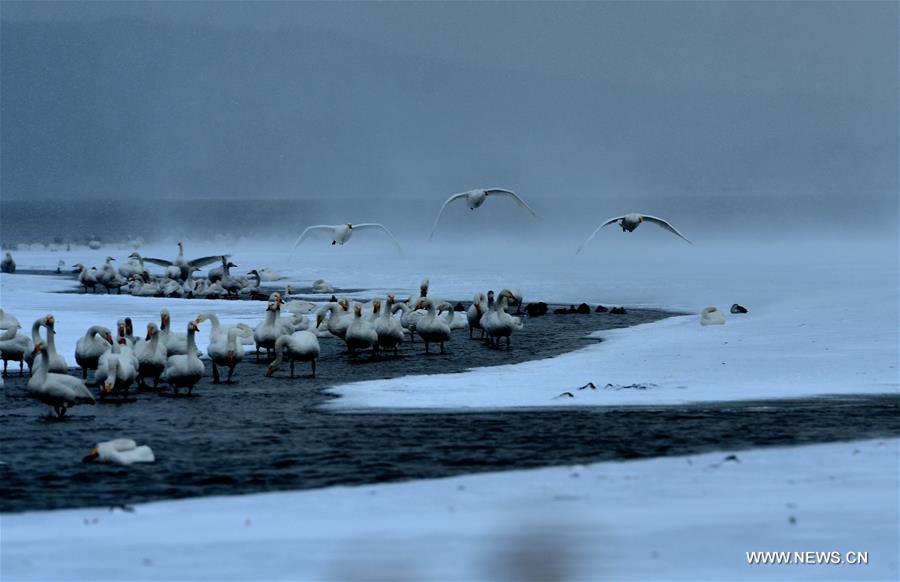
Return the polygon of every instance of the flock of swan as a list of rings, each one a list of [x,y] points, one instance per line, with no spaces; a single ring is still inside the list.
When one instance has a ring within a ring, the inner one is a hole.
[[[162,309],[159,324],[148,322],[144,337],[135,337],[132,318],[119,319],[114,331],[102,325],[91,325],[76,343],[74,358],[82,373],[81,378],[69,375],[69,362],[57,350],[55,342],[57,319],[51,314],[34,320],[29,337],[18,332],[22,327],[14,316],[0,310],[0,351],[3,361],[3,376],[7,375],[9,362],[18,362],[21,376],[27,363],[31,374],[27,386],[28,396],[50,406],[60,419],[69,408],[114,396],[127,397],[132,386],[139,391],[159,390],[160,383],[168,385],[177,397],[183,389],[189,395],[208,370],[196,341],[202,325],[208,322],[210,327],[206,352],[214,383],[231,383],[236,368],[246,355],[246,346],[254,346],[257,362],[265,350],[266,376],[271,378],[285,362],[293,379],[296,363],[308,363],[315,378],[321,339],[336,338],[343,340],[351,360],[366,351],[373,357],[397,353],[402,342],[421,340],[428,354],[435,345],[442,353],[454,330],[469,329],[471,339],[477,330],[487,345],[499,347],[504,338],[509,349],[511,335],[524,326],[521,319],[508,312],[511,303],[521,307],[523,297],[517,289],[504,289],[498,295],[477,293],[466,313],[457,312],[449,302],[428,296],[429,282],[425,278],[417,295],[401,301],[393,294],[364,303],[343,298],[320,306],[306,301],[288,300],[278,291],[269,295],[264,317],[254,328],[244,324],[223,325],[214,312],[202,313],[186,324],[185,333],[173,332],[169,311]],[[86,382],[92,371],[96,396]]]

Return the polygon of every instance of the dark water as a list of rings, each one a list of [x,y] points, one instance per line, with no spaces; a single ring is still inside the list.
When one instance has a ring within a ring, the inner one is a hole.
[[[236,385],[215,386],[207,378],[195,389],[196,398],[174,398],[152,393],[139,395],[135,403],[76,407],[63,422],[48,419],[46,407],[25,398],[24,379],[8,377],[0,426],[0,511],[122,504],[203,495],[243,493],[449,476],[483,471],[658,456],[769,445],[786,445],[900,434],[900,397],[870,396],[770,402],[716,403],[690,406],[597,408],[585,410],[558,409],[535,411],[452,413],[327,413],[318,406],[328,398],[320,389],[342,382],[433,372],[459,371],[471,366],[493,365],[550,356],[582,346],[584,334],[592,330],[633,325],[670,315],[660,311],[631,310],[624,317],[604,314],[551,316],[529,320],[526,329],[514,336],[512,351],[489,349],[458,331],[443,355],[423,356],[421,343],[404,345],[400,359],[350,361],[339,340],[324,340],[318,378],[288,379],[285,368],[273,379],[263,378],[264,365],[255,363],[252,354],[239,366]],[[97,441],[128,436],[153,447],[158,462],[128,468],[82,464],[80,460]],[[575,386],[547,386],[552,394]],[[298,373],[308,375],[308,367],[298,365]]]

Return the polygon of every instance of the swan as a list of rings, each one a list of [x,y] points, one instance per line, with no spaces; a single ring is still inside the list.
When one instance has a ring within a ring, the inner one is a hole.
[[[120,275],[126,279],[129,279],[134,276],[142,277],[148,273],[144,266],[142,256],[138,253],[133,251],[129,256],[127,261],[120,266],[118,270]]]
[[[75,352],[75,358],[76,362],[82,369],[83,379],[87,379],[88,371],[97,369],[99,360],[102,354],[108,350],[113,342],[112,332],[104,326],[95,325],[90,327],[82,337],[77,340]]]
[[[447,321],[437,316],[444,311],[446,304],[441,304],[440,311],[436,313],[435,308],[435,302],[431,299],[423,299],[416,305],[417,309],[426,308],[428,312],[416,323],[416,331],[424,341],[425,345],[426,353],[429,353],[429,347],[431,343],[439,343],[441,352],[444,353],[444,342],[451,340],[451,330],[450,326],[454,318],[454,311],[450,308],[450,315]]]
[[[160,377],[165,368],[168,356],[165,345],[161,340],[159,328],[153,323],[148,323],[146,338],[135,343],[134,352],[138,362],[138,380],[139,390],[148,388],[146,381],[147,376],[154,379],[153,390],[157,389]]]
[[[363,316],[362,308],[359,304],[354,307],[354,315],[352,321],[348,327],[345,334],[344,339],[350,354],[354,356],[357,349],[362,350],[371,348],[374,355],[377,350],[378,336],[372,323],[368,318]]]
[[[374,328],[378,339],[377,344],[380,349],[387,350],[393,350],[395,355],[398,355],[398,347],[404,339],[403,328],[399,320],[395,319],[392,315],[395,310],[395,304],[393,295],[389,295],[385,302],[385,308],[374,322]]]
[[[176,355],[184,355],[188,353],[187,334],[176,333],[170,332],[170,316],[168,310],[162,309],[160,317],[160,337],[162,342],[165,346],[169,356]]]
[[[507,341],[507,349],[509,349],[511,344],[510,337],[514,331],[522,328],[521,319],[512,316],[505,311],[511,294],[508,290],[504,289],[500,293],[491,310],[482,317],[480,324],[485,331],[488,337],[488,342],[499,347],[501,338],[506,337]]]
[[[312,287],[313,293],[318,294],[329,294],[334,293],[335,289],[331,284],[326,281],[322,279],[318,279],[313,282]]]
[[[271,267],[264,267],[259,270],[259,275],[261,280],[268,282],[277,281],[287,278],[276,271]]]
[[[37,358],[34,372],[27,385],[28,397],[35,399],[53,408],[58,418],[62,418],[70,407],[80,404],[95,404],[96,402],[82,380],[65,374],[52,373],[48,371],[50,360],[47,347],[39,342],[34,346],[34,354]]]
[[[477,329],[481,331],[481,338],[484,338],[484,330],[481,326],[480,321],[489,308],[487,298],[484,293],[480,292],[475,294],[472,304],[467,310],[467,319],[469,326],[469,336],[472,340],[474,330]]]
[[[290,363],[290,370],[291,378],[294,378],[294,362],[299,361],[310,361],[312,369],[312,378],[316,377],[316,362],[321,350],[317,337],[310,331],[298,331],[288,335],[283,335],[276,340],[275,347],[276,359],[267,367],[266,376],[271,377],[286,355]]]
[[[237,343],[238,336],[254,338],[254,330],[245,324],[238,324],[234,326],[221,326],[218,317],[212,313],[203,313],[198,316],[194,323],[198,325],[207,320],[211,322],[211,332],[207,352],[212,362],[213,378],[213,383],[219,383],[220,379],[217,366],[227,366],[229,371],[226,383],[230,383],[235,367],[243,358],[244,354],[243,343]]]
[[[3,376],[7,376],[7,367],[10,360],[19,362],[20,368],[20,376],[24,374],[24,364],[25,356],[33,347],[33,343],[27,336],[17,333],[21,326],[17,322],[6,327],[6,332],[0,336],[0,356],[3,360]]]
[[[199,329],[193,320],[187,323],[187,350],[187,354],[169,355],[161,379],[172,386],[176,395],[180,388],[187,388],[190,395],[193,388],[199,380],[203,377],[205,370],[203,363],[199,358],[195,340],[195,334]]]
[[[251,295],[255,293],[259,293],[260,286],[262,281],[261,276],[258,270],[255,269],[248,272],[247,275],[251,277],[255,278],[255,282],[248,282],[248,284],[240,289],[238,292],[239,295]]]
[[[155,459],[152,449],[146,445],[138,446],[134,440],[121,438],[99,443],[81,460],[85,463],[95,462],[128,465],[139,462],[152,463]]]
[[[489,196],[500,196],[512,198],[518,205],[527,210],[535,217],[540,218],[520,197],[510,190],[495,188],[489,188],[487,189],[478,189],[452,195],[444,202],[434,222],[433,227],[429,236],[429,240],[432,239],[437,228],[440,219],[444,211],[448,205],[456,200],[460,200],[464,199],[470,210],[475,210],[483,205]]]
[[[328,315],[327,326],[328,331],[335,336],[344,339],[347,330],[352,322],[352,319],[347,312],[348,306],[346,299],[341,299],[340,301],[327,303],[321,308],[317,314],[316,327],[318,328],[324,320],[326,315]]]
[[[575,253],[577,254],[597,235],[600,230],[606,226],[614,223],[618,223],[624,232],[632,232],[643,222],[651,222],[672,233],[679,237],[689,244],[693,244],[668,222],[660,218],[649,215],[635,213],[631,213],[623,216],[611,218],[596,228],[593,232],[582,244]]]
[[[702,326],[715,325],[724,325],[726,321],[724,313],[715,307],[707,307],[702,310],[701,315],[700,322]]]
[[[238,266],[229,262],[225,267],[223,275],[220,281],[217,282],[225,291],[229,296],[237,295],[244,285],[240,280],[240,279],[231,275],[230,270],[232,266],[236,267]]]
[[[94,376],[98,385],[102,385],[100,389],[101,399],[113,392],[121,392],[124,398],[127,398],[129,388],[138,377],[139,362],[132,350],[125,345],[124,337],[110,345],[110,350],[106,352],[99,358],[98,365]]]
[[[117,293],[121,295],[121,287],[127,282],[117,271],[111,263],[116,258],[108,256],[105,263],[97,275],[97,281],[106,288],[108,294],[110,293],[110,289],[117,289]]]
[[[228,257],[225,255],[216,255],[203,257],[187,261],[184,256],[184,245],[180,240],[177,244],[179,248],[179,255],[172,261],[153,258],[143,258],[143,262],[148,262],[167,268],[167,275],[172,267],[171,273],[175,275],[175,269],[178,270],[175,278],[183,281],[189,276],[189,267],[194,266],[199,268]]]
[[[335,225],[320,225],[310,226],[305,229],[294,243],[293,248],[295,248],[312,233],[322,231],[329,232],[332,240],[332,245],[343,245],[348,242],[355,231],[378,229],[386,233],[401,255],[403,252],[399,244],[393,235],[386,227],[381,224],[375,223],[366,223],[354,225],[350,223]]]
[[[230,262],[229,263],[227,256],[221,256],[222,267],[214,267],[207,272],[207,278],[211,284],[221,280],[228,269],[232,267],[238,267]]]
[[[92,267],[89,271],[82,263],[76,263],[73,267],[73,272],[79,274],[78,280],[86,293],[89,288],[96,294],[97,276],[96,268]]]
[[[276,301],[267,303],[266,315],[264,320],[255,327],[253,336],[255,343],[256,360],[259,361],[260,348],[265,348],[267,353],[267,357],[271,357],[275,342],[279,336],[279,326],[277,322],[279,313],[277,306],[279,301]]]
[[[392,308],[392,312],[402,311],[400,322],[402,327],[410,333],[411,340],[414,344],[417,326],[419,322],[426,313],[426,311],[412,307],[406,303],[396,303]],[[418,305],[418,301],[417,303],[413,305]]]
[[[468,323],[467,318],[460,317],[456,317],[454,307],[448,302],[441,302],[446,305],[448,314],[444,319],[452,331],[455,330],[463,330],[468,328]]]
[[[137,275],[133,275],[131,278],[132,282],[131,287],[131,292],[132,296],[143,297],[153,297],[161,295],[162,291],[157,283],[148,283],[143,281],[141,277]]]
[[[413,306],[417,304],[420,300],[427,298],[430,286],[430,281],[427,277],[422,280],[420,284],[419,292],[420,291],[419,295],[415,297],[411,295],[406,301],[407,305]]]
[[[4,258],[0,264],[0,272],[5,273],[11,274],[15,273],[16,269],[16,264],[10,252],[6,252]]]
[[[8,329],[13,326],[22,327],[16,317],[12,315],[0,308],[0,329]]]
[[[44,344],[48,353],[49,363],[48,372],[55,373],[66,374],[68,370],[67,362],[64,357],[58,354],[55,344],[55,319],[53,315],[48,315],[33,322],[31,333],[33,345]],[[33,368],[38,352],[33,351],[26,354],[25,359],[33,373]],[[47,340],[45,344],[41,341],[40,330],[41,325],[47,329]]]

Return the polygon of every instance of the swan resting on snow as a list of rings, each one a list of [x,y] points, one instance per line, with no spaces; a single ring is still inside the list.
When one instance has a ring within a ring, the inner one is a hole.
[[[483,205],[489,196],[500,196],[512,198],[518,205],[527,210],[535,217],[540,218],[521,198],[512,191],[498,188],[489,188],[472,190],[450,196],[443,204],[436,218],[431,232],[429,236],[429,240],[432,238],[444,211],[451,202],[464,199],[470,210],[475,210]]]
[[[602,228],[611,224],[618,223],[624,232],[633,232],[641,223],[646,222],[654,223],[677,236],[689,244],[694,244],[683,235],[668,222],[663,219],[649,215],[636,213],[630,213],[623,216],[611,218],[596,228],[593,232],[576,251],[576,255],[595,237]]]
[[[702,326],[715,325],[725,325],[725,316],[723,312],[714,307],[707,307],[702,310],[700,322]]]
[[[146,445],[138,446],[134,440],[121,438],[99,443],[81,460],[85,463],[93,462],[108,463],[123,465],[128,465],[139,462],[153,463],[155,459],[152,449]]]
[[[345,223],[347,224],[329,225],[316,225],[307,227],[301,234],[295,242],[293,247],[294,249],[313,233],[318,232],[329,232],[332,240],[332,245],[343,245],[349,241],[355,231],[370,230],[380,230],[386,233],[401,255],[403,251],[401,247],[393,235],[384,225],[376,223],[369,223],[357,224]]]

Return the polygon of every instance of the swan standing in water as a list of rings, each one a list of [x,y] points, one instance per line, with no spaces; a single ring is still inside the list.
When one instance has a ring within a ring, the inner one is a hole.
[[[595,237],[602,228],[611,224],[618,223],[624,232],[632,232],[643,222],[651,222],[672,233],[679,237],[689,244],[693,244],[668,222],[660,218],[649,215],[635,213],[631,213],[623,216],[611,218],[596,228],[593,232],[576,251],[576,255]]]
[[[73,272],[79,274],[78,280],[83,288],[85,294],[89,288],[96,294],[97,276],[96,268],[92,267],[89,271],[82,263],[76,263],[73,267]]]
[[[194,322],[198,325],[204,321],[209,320],[212,326],[210,341],[207,348],[207,353],[212,361],[213,383],[220,383],[220,378],[217,365],[229,368],[226,383],[230,383],[236,366],[244,357],[243,343],[238,343],[238,335],[245,337],[254,337],[254,330],[245,324],[238,324],[234,326],[221,326],[217,317],[211,313],[200,314]]]
[[[507,349],[509,349],[511,344],[510,337],[513,332],[522,328],[521,320],[508,314],[506,310],[511,294],[509,290],[505,289],[500,292],[496,301],[489,312],[484,315],[480,323],[487,335],[488,342],[492,345],[499,347],[501,338],[505,337],[507,340]]]
[[[147,334],[144,340],[139,340],[133,349],[138,361],[138,390],[145,390],[149,388],[145,379],[149,377],[154,379],[153,390],[157,389],[160,377],[165,368],[168,356],[166,348],[160,337],[160,332],[156,324],[150,322],[147,326]]]
[[[475,329],[480,330],[481,338],[484,339],[484,330],[481,326],[480,321],[489,308],[487,298],[484,293],[479,292],[475,294],[472,304],[467,310],[467,318],[469,326],[469,337],[473,340],[473,333]]]
[[[317,337],[310,331],[297,331],[290,335],[284,335],[278,338],[275,343],[276,359],[267,367],[266,376],[271,377],[282,362],[286,355],[290,363],[290,377],[294,378],[294,365],[296,361],[307,361],[311,363],[312,371],[312,377],[316,378],[316,365],[320,352],[320,347]]]
[[[33,348],[33,343],[27,336],[17,333],[21,326],[17,322],[9,324],[4,334],[0,335],[0,356],[3,360],[3,376],[7,375],[8,362],[11,360],[19,363],[20,369],[20,376],[24,375],[24,362],[26,354]]]
[[[444,354],[444,342],[451,340],[451,325],[453,321],[455,312],[450,307],[450,315],[447,321],[437,316],[445,310],[446,304],[441,304],[440,309],[437,313],[435,307],[435,302],[430,299],[423,299],[417,304],[416,309],[427,308],[427,313],[420,319],[416,325],[416,331],[424,341],[426,354],[429,353],[429,347],[431,343],[440,343],[440,352]]]
[[[337,302],[331,302],[323,306],[317,314],[316,325],[317,329],[328,315],[327,324],[327,330],[334,336],[344,339],[347,330],[352,322],[352,318],[347,312],[349,304],[345,298]]]
[[[187,388],[189,396],[194,386],[203,377],[205,370],[203,363],[199,358],[195,338],[198,328],[194,321],[190,321],[187,325],[187,354],[172,355],[168,357],[161,379],[171,385],[177,396],[180,388]]]
[[[169,311],[163,308],[160,317],[161,321],[160,326],[160,337],[167,350],[168,356],[177,355],[186,355],[188,350],[187,339],[187,335],[185,334],[171,332],[170,327],[171,324]]]
[[[379,349],[386,350],[393,350],[395,356],[398,355],[398,348],[404,339],[403,328],[399,320],[392,317],[394,311],[398,310],[395,304],[395,297],[389,294],[385,302],[385,306],[381,313],[374,323],[374,328],[378,338],[377,343]]]
[[[310,226],[305,229],[294,243],[293,248],[294,249],[313,233],[320,232],[325,232],[329,233],[332,240],[332,245],[343,245],[348,242],[355,231],[372,230],[380,230],[386,233],[401,255],[403,251],[401,247],[393,235],[383,224],[373,223],[354,224],[347,223],[336,225],[320,225]]]
[[[98,367],[95,373],[95,379],[100,388],[101,399],[114,392],[122,393],[123,397],[127,399],[129,387],[138,377],[139,362],[132,350],[125,345],[124,337],[110,345],[110,350],[104,353],[99,359]]]
[[[88,371],[97,369],[100,357],[110,348],[113,343],[113,339],[111,331],[103,326],[96,325],[89,328],[83,336],[77,340],[75,352],[75,358],[76,362],[82,369],[83,379],[87,380]]]
[[[80,404],[95,404],[96,402],[92,394],[88,390],[83,381],[66,374],[50,373],[48,369],[50,361],[47,347],[41,343],[37,343],[34,348],[36,362],[32,376],[27,384],[28,396],[52,407],[58,418],[62,418],[70,407]]]
[[[373,357],[377,350],[378,336],[372,323],[370,320],[362,315],[362,308],[359,304],[354,307],[354,315],[352,321],[346,331],[344,339],[351,356],[355,356],[357,350],[373,349]]]
[[[259,361],[259,353],[261,348],[265,348],[267,353],[268,358],[274,357],[272,353],[274,349],[275,341],[282,335],[293,333],[293,326],[289,321],[280,319],[280,308],[282,301],[280,294],[274,294],[275,298],[272,302],[268,303],[265,318],[253,331],[253,336],[256,348],[256,360]]]
[[[11,274],[15,273],[16,269],[16,264],[10,252],[6,252],[4,258],[0,264],[0,272],[4,273]]]
[[[443,204],[436,218],[431,232],[429,236],[430,241],[433,237],[440,219],[447,206],[454,201],[464,199],[470,210],[475,210],[483,205],[489,196],[499,196],[511,198],[521,207],[530,212],[534,217],[540,218],[520,197],[510,190],[495,188],[477,189],[453,195],[448,198]]]
[[[144,257],[143,261],[158,265],[167,268],[167,275],[173,266],[172,274],[176,274],[175,269],[177,269],[177,278],[182,281],[188,278],[189,272],[189,268],[193,266],[199,268],[223,259],[223,255],[216,255],[203,257],[187,261],[184,256],[184,248],[183,244],[180,240],[177,244],[179,248],[179,253],[174,261]]]
[[[64,357],[57,353],[55,342],[55,319],[53,315],[48,315],[33,322],[31,333],[33,345],[42,344],[47,348],[49,363],[48,372],[64,374],[68,373],[68,364]],[[35,363],[35,357],[39,354],[35,350],[25,355],[26,362],[32,370]],[[47,341],[44,343],[41,338],[39,329],[42,325],[47,331]]]
[[[100,443],[90,451],[90,453],[81,460],[85,463],[97,462],[104,463],[109,463],[123,465],[130,465],[134,463],[141,462],[150,463],[156,461],[153,452],[149,446],[144,445],[138,446],[134,440],[121,438]]]

